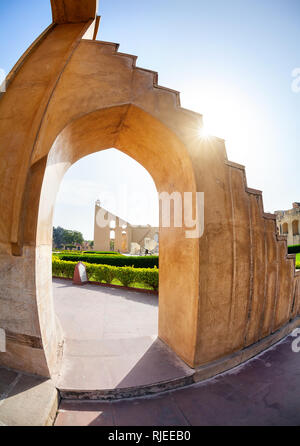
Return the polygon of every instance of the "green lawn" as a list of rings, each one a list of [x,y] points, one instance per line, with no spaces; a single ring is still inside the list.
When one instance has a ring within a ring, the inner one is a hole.
[[[299,269],[300,269],[300,253],[296,254],[296,268]]]
[[[138,282],[134,282],[130,284],[130,288],[136,288],[148,290],[154,291],[152,287],[147,285],[143,283]],[[112,285],[116,285],[123,286],[123,285],[118,279],[114,278],[112,282]],[[92,276],[89,280],[92,282],[94,282],[93,278]],[[103,280],[102,283],[105,283]]]
[[[153,288],[150,286],[146,286],[148,285],[141,283],[135,282],[129,285],[131,286],[129,287],[134,288],[138,288],[142,289],[151,290],[153,291]],[[115,285],[123,286],[121,282],[117,279],[113,279],[112,284]]]

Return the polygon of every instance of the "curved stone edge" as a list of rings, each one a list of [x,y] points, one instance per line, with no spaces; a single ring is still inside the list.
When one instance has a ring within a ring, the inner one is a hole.
[[[6,77],[6,90],[16,76],[17,74],[34,50],[36,48],[41,44],[55,27],[56,25],[52,23],[37,37],[22,55],[13,67]],[[4,94],[4,92],[0,92],[0,99]]]
[[[85,400],[108,401],[134,398],[148,396],[158,394],[163,392],[182,388],[215,377],[236,367],[244,363],[262,353],[267,351],[271,347],[278,343],[291,334],[294,329],[300,326],[300,317],[298,317],[273,334],[242,350],[212,363],[202,366],[194,370],[192,374],[188,376],[169,381],[160,382],[145,386],[104,390],[82,390],[58,389],[61,398],[68,400]]]

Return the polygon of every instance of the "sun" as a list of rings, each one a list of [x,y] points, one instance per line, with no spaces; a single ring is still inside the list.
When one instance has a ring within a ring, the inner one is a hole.
[[[206,139],[206,140],[210,138],[211,136],[211,135],[208,129],[204,124],[200,129],[199,127],[199,135],[201,139]]]

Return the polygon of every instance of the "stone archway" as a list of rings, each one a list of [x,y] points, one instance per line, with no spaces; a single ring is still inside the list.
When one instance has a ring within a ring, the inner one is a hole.
[[[85,155],[114,146],[136,160],[148,170],[154,180],[158,192],[167,192],[172,193],[174,189],[182,194],[187,191],[196,192],[195,180],[192,174],[192,166],[184,147],[177,137],[157,120],[133,105],[124,105],[96,111],[71,122],[57,137],[49,153],[46,164],[40,164],[39,179],[43,178],[39,207],[34,211],[38,214],[36,234],[36,244],[39,254],[36,265],[37,300],[45,303],[45,289],[48,290],[47,303],[42,312],[48,314],[48,319],[53,320],[53,310],[51,284],[51,263],[47,266],[45,275],[45,262],[51,262],[52,232],[52,218],[56,195],[61,180],[69,167]],[[184,262],[187,253],[197,258],[198,241],[194,239],[186,239],[184,228],[160,228],[161,249],[160,254],[160,263],[159,336],[177,352],[187,362],[191,362],[193,352],[190,350],[195,334],[195,327],[192,322],[196,315],[190,310],[197,308],[195,304],[198,299],[196,275],[198,268],[196,261],[193,266]],[[175,318],[179,327],[188,323],[185,330],[179,330],[171,323]],[[183,309],[181,296],[184,292],[187,305]],[[170,165],[173,172],[172,177],[172,184],[170,189],[169,174]],[[34,182],[33,195],[41,185]],[[46,331],[41,335],[46,337],[49,324],[45,324]],[[177,263],[169,268],[175,255]],[[123,126],[119,126],[120,119],[124,119]],[[56,328],[53,324],[53,333]]]
[[[58,184],[67,168],[81,157],[98,150],[115,147],[130,155],[146,168],[152,176],[159,192],[203,192],[205,196],[205,231],[200,239],[186,239],[185,228],[161,228],[160,241],[160,308],[159,335],[191,368],[211,364],[212,374],[241,362],[282,337],[299,324],[300,308],[300,276],[295,271],[295,258],[287,255],[286,237],[277,235],[276,216],[264,213],[261,192],[247,187],[244,167],[228,161],[224,141],[217,138],[201,139],[199,135],[202,124],[202,116],[180,107],[179,93],[157,85],[157,73],[136,67],[136,57],[118,52],[118,45],[95,40],[98,23],[95,0],[74,1],[52,0],[53,23],[27,51],[7,78],[7,92],[0,98],[0,175],[3,186],[0,192],[1,213],[0,217],[1,325],[7,335],[7,352],[0,354],[0,363],[46,376],[55,375],[62,338],[54,316],[51,297],[50,228],[52,210]]]

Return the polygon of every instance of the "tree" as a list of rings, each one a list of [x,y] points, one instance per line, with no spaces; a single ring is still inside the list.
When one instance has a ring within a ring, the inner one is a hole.
[[[74,242],[72,243],[76,243],[81,244],[85,241],[84,240],[82,233],[77,231],[74,231],[73,234],[73,238]]]
[[[60,249],[64,245],[68,244],[69,245],[81,244],[85,241],[84,240],[82,233],[78,231],[67,230],[61,227],[60,227],[55,228],[54,226],[53,231],[53,243],[56,248]]]
[[[53,243],[56,248],[62,248],[63,244],[65,243],[64,240],[64,236],[65,230],[61,227],[58,226],[56,229],[54,226],[53,231]]]

